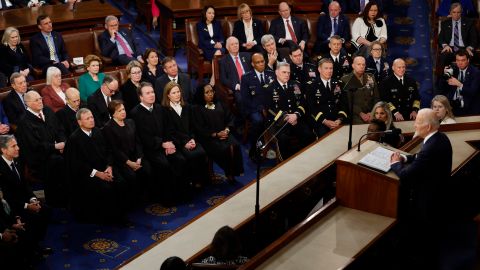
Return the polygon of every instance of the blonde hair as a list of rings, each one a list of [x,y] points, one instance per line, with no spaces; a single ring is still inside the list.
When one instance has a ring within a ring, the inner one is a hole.
[[[386,113],[388,118],[386,122],[385,122],[387,130],[391,128],[392,122],[392,114],[390,109],[388,103],[387,103],[383,101],[379,101],[374,105],[372,110],[371,112],[371,116],[373,119],[377,119],[375,117],[375,112],[377,108],[383,108]]]
[[[433,110],[433,104],[435,101],[441,103],[444,107],[446,111],[446,113],[445,117],[448,117],[453,119],[455,118],[452,111],[452,108],[447,97],[443,95],[436,95],[431,101],[431,107]]]
[[[248,4],[244,3],[243,3],[239,5],[237,11],[237,15],[239,20],[243,19],[242,18],[241,14],[246,11],[248,10],[249,11],[251,16],[253,17],[252,11]]]
[[[101,67],[102,64],[102,62],[100,58],[101,57],[96,56],[98,55],[94,55],[90,54],[92,55],[87,55],[84,59],[84,63],[86,67],[89,67],[92,62],[97,61]]]
[[[17,32],[19,37],[18,43],[20,43],[21,39],[20,38],[20,34],[18,29],[14,27],[8,27],[4,32],[2,39],[2,44],[7,45],[8,45],[8,40],[9,40],[11,35],[13,32]]]
[[[129,62],[126,67],[126,71],[129,76],[131,73],[131,69],[135,67],[141,68],[139,69],[142,71],[143,71],[143,67],[141,63],[140,62],[136,60],[133,60]]]

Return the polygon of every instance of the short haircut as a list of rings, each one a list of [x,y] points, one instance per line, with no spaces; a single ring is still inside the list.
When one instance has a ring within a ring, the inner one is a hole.
[[[91,114],[91,110],[87,108],[81,108],[77,111],[76,115],[76,119],[79,120],[81,120],[81,116],[84,114],[88,113],[89,111]]]
[[[182,93],[183,91],[180,85],[175,82],[171,81],[165,85],[162,98],[161,105],[164,107],[170,108],[170,101],[168,97],[173,88],[178,87],[180,91],[180,105],[182,106],[186,105],[185,104]]]
[[[470,57],[470,56],[468,52],[464,49],[462,49],[458,50],[455,54],[455,56],[466,56],[469,61]]]
[[[46,85],[51,85],[52,79],[53,76],[56,75],[60,74],[61,76],[61,72],[60,69],[54,66],[49,66],[46,73]]]
[[[330,42],[333,40],[338,40],[342,41],[342,37],[341,37],[338,35],[334,35],[330,37]]]
[[[80,95],[79,90],[73,87],[68,87],[70,88],[66,89],[65,94],[65,98],[68,100],[70,100],[69,96],[73,94],[77,94],[78,96]]]
[[[116,16],[112,15],[108,15],[105,19],[105,23],[106,25],[111,21],[115,20],[118,21],[118,18]]]
[[[91,55],[87,55],[84,59],[84,63],[86,67],[90,66],[91,63],[95,61],[97,61],[101,67],[102,63],[102,62],[100,58],[100,57],[96,56],[98,55],[89,54]]]
[[[323,58],[319,60],[318,65],[319,67],[326,63],[328,63],[333,64],[333,60],[329,58]]]
[[[19,41],[19,44],[21,40],[20,38],[20,34],[18,29],[14,27],[7,27],[4,32],[1,43],[5,45],[8,45],[8,42],[12,33],[17,32],[19,37],[18,43]]]
[[[268,42],[272,41],[272,39],[275,43],[275,40],[273,36],[274,35],[268,34],[266,34],[262,36],[261,41],[262,46],[263,46]]]
[[[112,118],[115,112],[118,108],[119,107],[124,104],[122,100],[111,100],[109,104],[108,105],[108,112]]]
[[[140,68],[141,72],[143,70],[142,65],[139,61],[135,60],[133,60],[129,62],[126,67],[126,71],[129,76],[131,73],[132,68],[136,67]]]
[[[235,37],[235,36],[231,36],[227,38],[225,47],[226,47],[228,51],[228,48],[235,39],[238,43],[239,42],[238,38]]]
[[[26,78],[25,77],[25,76],[19,72],[15,72],[11,74],[10,79],[10,83],[13,84],[17,78],[22,77]]]
[[[40,22],[47,18],[49,18],[49,15],[43,14],[38,16],[36,21],[38,26],[39,25],[42,23]]]
[[[244,3],[243,3],[239,5],[237,11],[237,16],[240,21],[242,18],[241,14],[243,13],[243,12],[248,10],[253,17],[252,11],[248,4]]]
[[[170,56],[166,56],[162,61],[162,66],[165,66],[167,63],[175,61],[176,63],[176,59],[175,58]]]
[[[12,140],[16,138],[14,137],[16,136],[8,134],[6,135],[0,135],[0,147],[1,149],[5,149],[7,148],[7,144]]]
[[[139,97],[142,96],[142,89],[145,87],[149,86],[153,88],[153,85],[151,83],[147,82],[141,82],[139,86],[137,88],[137,94]]]
[[[374,45],[380,45],[382,51],[381,52],[381,56],[384,57],[385,57],[385,49],[384,45],[377,40],[372,42],[371,42],[370,46],[368,48],[368,52],[371,54]]]
[[[301,47],[297,44],[291,44],[293,45],[289,46],[289,54],[292,55],[292,53],[298,50],[301,50]]]
[[[450,12],[454,9],[458,7],[460,7],[461,11],[463,11],[463,8],[460,2],[456,2],[451,4],[449,12]]]
[[[290,64],[286,62],[277,62],[276,70],[278,70],[282,67],[290,67]]]
[[[28,91],[24,96],[24,100],[25,102],[29,102],[33,101],[32,98],[32,96],[37,95],[40,97],[42,96],[35,90],[30,90],[32,91]]]
[[[118,81],[114,76],[106,74],[102,83],[104,84],[108,84],[114,81]]]

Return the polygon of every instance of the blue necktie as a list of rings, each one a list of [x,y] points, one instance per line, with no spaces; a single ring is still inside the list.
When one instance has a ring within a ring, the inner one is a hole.
[[[457,51],[459,47],[459,28],[458,21],[455,22],[454,33],[454,51]]]
[[[338,32],[338,25],[337,18],[334,18],[333,29],[334,27],[334,34],[336,35]]]

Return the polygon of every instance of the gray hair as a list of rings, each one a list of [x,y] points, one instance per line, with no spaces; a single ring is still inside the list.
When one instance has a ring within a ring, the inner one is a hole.
[[[46,74],[46,85],[51,85],[52,79],[53,76],[56,75],[60,74],[61,76],[61,72],[60,69],[54,66],[52,66],[48,68]]]
[[[71,100],[70,99],[71,96],[77,94],[75,95],[80,95],[79,90],[73,87],[69,87],[71,88],[66,89],[65,94],[67,100]]]
[[[42,97],[41,96],[36,90],[32,90],[27,92],[26,92],[24,96],[24,98],[25,102],[29,102],[34,101],[31,99],[34,99],[34,96],[38,98],[38,97]],[[28,108],[29,107],[27,103]]]
[[[267,35],[262,36],[261,41],[262,46],[263,46],[268,42],[272,40],[275,41],[274,37],[272,36],[274,35],[269,34],[265,34]]]
[[[114,21],[118,21],[118,18],[116,16],[112,15],[108,15],[105,19],[105,23],[106,25],[111,21],[116,20]]]
[[[10,83],[13,84],[15,80],[16,79],[20,77],[25,77],[24,75],[19,72],[15,72],[11,74],[10,79]]]
[[[435,113],[432,109],[428,108],[423,108],[418,111],[417,118],[419,114],[420,115],[424,115],[423,122],[423,124],[429,124],[432,128],[432,130],[438,130],[440,123]]]
[[[90,112],[92,111],[87,108],[80,108],[76,113],[76,118],[77,120],[81,120],[81,116],[84,114],[88,113],[88,112],[92,113]]]
[[[20,42],[20,34],[18,29],[14,27],[9,27],[5,29],[2,39],[2,44],[7,45],[8,45],[8,40],[9,40],[11,35],[13,32],[17,32],[19,36],[19,38],[18,42]]]
[[[228,51],[228,47],[232,44],[231,43],[236,40],[238,43],[239,41],[235,36],[231,36],[227,38],[226,43],[226,47]]]
[[[0,148],[3,149],[7,148],[7,145],[10,141],[15,139],[15,136],[14,135],[10,135],[6,134],[8,135],[0,135]]]
[[[116,78],[110,75],[106,74],[102,83],[104,84],[108,84],[114,81],[119,81]]]
[[[449,9],[450,12],[454,9],[458,7],[460,7],[460,10],[463,11],[463,7],[462,7],[461,3],[457,2],[453,3],[452,3],[450,7],[450,11]]]
[[[279,61],[278,63],[277,61],[276,70],[278,70],[282,67],[289,67],[290,69],[290,64],[287,62]]]

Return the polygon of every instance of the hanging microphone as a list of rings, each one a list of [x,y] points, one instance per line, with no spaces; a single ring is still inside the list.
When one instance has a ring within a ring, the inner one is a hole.
[[[363,138],[364,137],[368,135],[377,134],[383,134],[381,135],[396,133],[394,130],[387,130],[383,131],[369,132],[368,132],[362,135],[359,140],[358,143],[357,151],[360,152],[361,141]],[[397,130],[399,129],[394,129]]]

